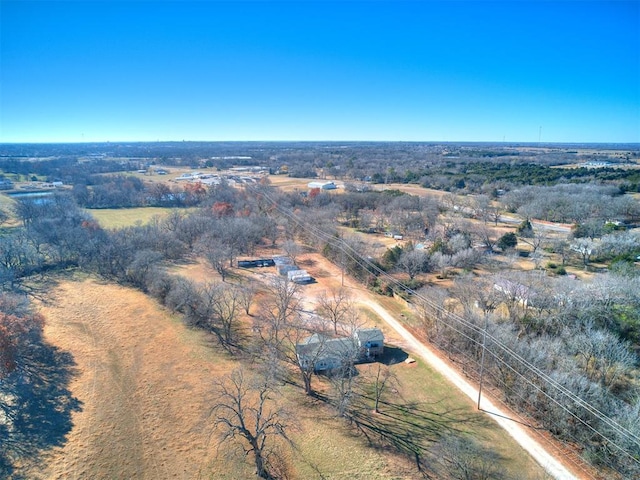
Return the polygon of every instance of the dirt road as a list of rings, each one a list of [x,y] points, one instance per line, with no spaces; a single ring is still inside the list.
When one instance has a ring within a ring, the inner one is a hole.
[[[503,411],[492,402],[487,396],[483,395],[481,401],[480,408],[489,414],[493,420],[497,423],[513,438],[554,478],[558,480],[576,480],[577,477],[570,473],[564,465],[558,461],[527,433],[524,428],[514,421],[509,419],[510,413]],[[448,365],[428,347],[420,342],[382,307],[374,301],[362,299],[363,303],[370,308],[401,336],[408,345],[411,352],[419,356],[453,384],[463,393],[475,402],[478,397],[478,389],[470,384],[456,371]]]
[[[384,308],[372,298],[372,294],[359,285],[349,279],[345,278],[345,286],[349,287],[356,300],[372,310],[391,327],[402,340],[402,347],[407,349],[410,353],[421,358],[447,379],[457,388],[472,400],[477,403],[478,395],[478,389],[463,378],[463,376],[446,363],[430,348],[418,340],[406,329]],[[551,454],[527,432],[525,428],[509,418],[514,415],[500,408],[483,393],[480,407],[497,423],[555,479],[560,480],[575,480],[579,477],[570,472],[565,465]],[[340,279],[340,269],[324,261],[322,267],[330,272],[334,278]]]

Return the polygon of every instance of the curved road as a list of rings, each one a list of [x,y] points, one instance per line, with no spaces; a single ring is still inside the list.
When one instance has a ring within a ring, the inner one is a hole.
[[[343,286],[347,287],[352,293],[355,301],[364,305],[371,309],[397,333],[403,339],[411,353],[421,358],[447,379],[462,392],[476,403],[478,398],[478,389],[472,385],[458,372],[441,359],[431,348],[421,342],[399,322],[381,305],[377,302],[369,292],[346,275],[343,279]],[[563,463],[546,450],[542,445],[531,436],[523,426],[510,419],[510,413],[499,408],[483,393],[480,408],[485,412],[546,470],[550,476],[557,480],[580,480],[577,476],[568,470]],[[335,280],[341,278],[340,270],[328,261],[319,256],[315,259],[322,264],[322,268],[330,272]]]
[[[508,413],[503,411],[490,401],[484,394],[481,401],[482,410],[491,413],[490,417],[502,427],[512,437],[556,480],[577,480],[577,477],[567,470],[565,466],[548,452],[517,423],[509,418]],[[419,356],[450,381],[461,391],[471,399],[477,402],[478,394],[478,389],[470,384],[456,371],[448,365],[427,346],[420,342],[378,303],[359,294],[358,300],[370,308],[404,339],[414,354]]]

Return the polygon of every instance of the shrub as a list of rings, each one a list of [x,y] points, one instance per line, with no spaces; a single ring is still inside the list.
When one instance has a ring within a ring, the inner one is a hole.
[[[517,245],[517,238],[515,233],[511,232],[504,234],[498,241],[497,245],[502,251],[506,250],[510,248],[515,248]]]
[[[517,233],[521,236],[527,238],[529,238],[533,236],[533,231],[532,226],[529,220],[525,219],[517,228]]]

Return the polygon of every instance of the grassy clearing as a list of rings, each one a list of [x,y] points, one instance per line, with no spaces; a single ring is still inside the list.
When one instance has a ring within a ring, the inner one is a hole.
[[[77,372],[68,389],[81,403],[81,410],[74,415],[73,428],[64,445],[51,449],[46,463],[27,473],[29,478],[195,478],[225,479],[252,478],[252,467],[235,443],[227,442],[218,447],[216,435],[211,430],[210,410],[213,380],[238,367],[239,363],[225,355],[205,333],[189,329],[143,294],[132,289],[88,279],[80,281],[62,280],[51,290],[41,310],[47,321],[46,338],[59,348],[73,356]],[[410,465],[402,458],[370,448],[362,437],[354,436],[324,403],[304,395],[299,387],[287,385],[276,400],[290,411],[291,436],[296,450],[283,449],[292,478],[326,479],[365,478],[388,480],[395,478],[413,478]]]
[[[268,178],[272,186],[276,187],[286,192],[299,191],[308,191],[308,183],[314,181],[318,181],[318,179],[304,178],[298,178],[290,177],[286,175],[270,175]]]
[[[441,436],[454,433],[472,437],[486,449],[496,453],[500,460],[500,470],[507,474],[509,478],[532,479],[544,477],[544,471],[532,458],[495,423],[485,414],[477,410],[475,404],[468,398],[455,390],[447,380],[420,359],[410,365],[402,362],[407,356],[401,346],[395,347],[391,338],[391,347],[386,347],[388,354],[394,355],[394,360],[402,363],[394,364],[390,367],[397,378],[397,392],[386,397],[380,408],[382,414],[369,417],[366,421],[371,422],[371,431],[395,432],[400,441],[396,447],[405,450],[408,455],[411,449],[425,450]],[[403,316],[410,324],[412,316],[402,301],[386,297],[381,303],[397,317]],[[383,325],[384,321],[368,308],[361,308],[369,323]],[[360,365],[359,370],[365,376],[374,374],[378,364]]]
[[[144,225],[156,216],[163,217],[167,216],[172,209],[159,207],[142,207],[140,208],[118,209],[86,209],[99,223],[104,228],[120,228],[129,226],[133,226],[139,223]]]

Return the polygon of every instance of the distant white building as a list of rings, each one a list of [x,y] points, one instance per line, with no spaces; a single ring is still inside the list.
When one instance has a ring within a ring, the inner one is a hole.
[[[295,270],[288,270],[287,275],[289,280],[295,283],[309,283],[313,281],[313,279],[306,270],[297,269]]]
[[[315,189],[317,188],[323,190],[328,190],[337,189],[337,187],[333,181],[326,181],[322,182],[318,181],[313,181],[308,183],[308,188],[311,189]]]
[[[188,172],[181,174],[178,178],[177,176],[176,180],[192,180],[200,178],[203,174],[202,172],[197,171],[195,172]]]

